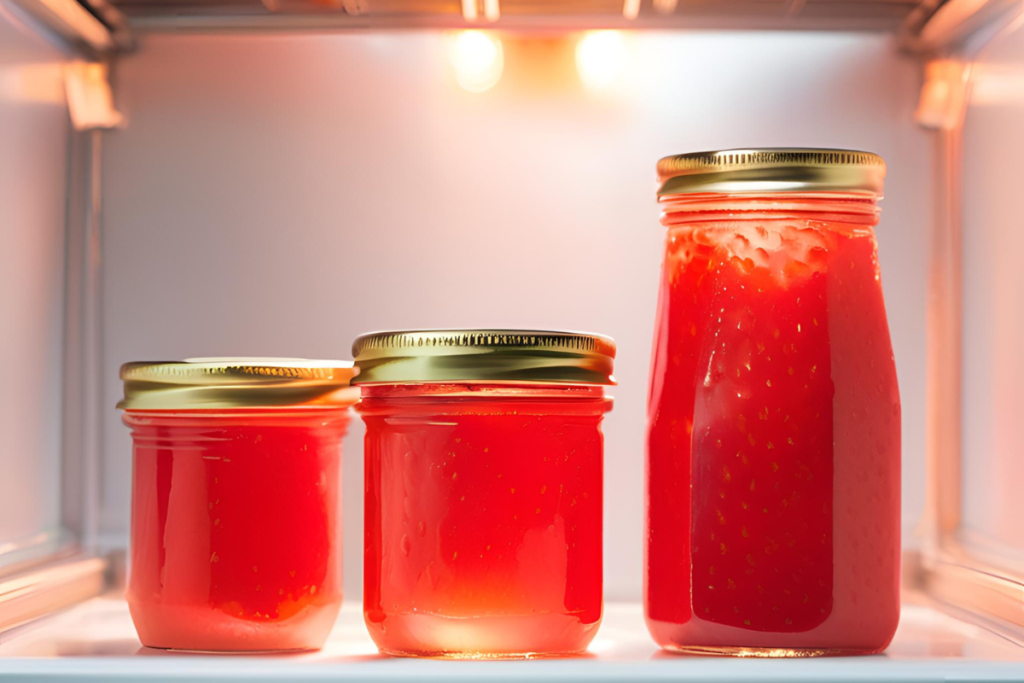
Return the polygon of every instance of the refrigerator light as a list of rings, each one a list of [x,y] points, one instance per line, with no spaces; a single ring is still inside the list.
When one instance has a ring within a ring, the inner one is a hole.
[[[576,52],[576,62],[579,75],[583,83],[588,89],[597,90],[606,89],[616,82],[625,70],[627,59],[627,50],[621,34],[617,31],[605,30],[590,33],[583,37],[577,45]]]
[[[501,77],[504,65],[502,44],[500,40],[480,31],[470,30],[459,33],[451,45],[450,59],[455,71],[457,81],[462,88],[470,92],[478,93],[487,91],[496,85]]]

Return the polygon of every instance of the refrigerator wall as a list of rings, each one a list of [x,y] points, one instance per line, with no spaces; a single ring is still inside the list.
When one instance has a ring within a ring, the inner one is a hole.
[[[506,69],[497,86],[483,94],[466,92],[455,82],[446,33],[431,31],[355,32],[339,34],[143,35],[138,52],[118,61],[113,81],[127,127],[104,134],[104,186],[102,528],[108,548],[125,545],[130,491],[130,439],[113,408],[120,391],[116,370],[123,361],[217,355],[273,355],[345,358],[357,333],[384,328],[488,326],[584,329],[609,334],[618,341],[616,405],[606,422],[606,586],[609,599],[639,599],[641,585],[644,427],[651,338],[664,234],[655,201],[654,162],[668,153],[739,146],[820,146],[868,149],[882,154],[890,165],[879,237],[883,278],[903,399],[904,527],[908,546],[924,501],[925,347],[928,270],[936,201],[933,135],[913,122],[921,75],[921,61],[900,54],[891,35],[870,33],[758,32],[642,32],[625,34],[626,60],[620,78],[605,90],[587,89],[576,74],[576,34],[501,34]],[[362,432],[357,420],[344,446],[345,595],[360,595],[362,546]]]
[[[61,522],[62,379],[64,343],[66,190],[68,183],[69,122],[64,98],[63,63],[68,56],[41,36],[29,18],[0,1],[0,330],[0,358],[3,362],[0,403],[0,567],[33,554],[33,549],[52,545],[59,539]]]
[[[1020,494],[1020,482],[1024,480],[1024,449],[1020,437],[1021,417],[1024,413],[1024,361],[1020,355],[1024,340],[1024,273],[1019,261],[1024,248],[1019,195],[1024,147],[1021,124],[1024,113],[1024,29],[1016,18],[980,53],[971,65],[971,91],[963,128],[963,202],[962,247],[963,270],[962,467],[963,488],[961,540],[973,549],[1004,564],[1024,567],[1024,501]]]

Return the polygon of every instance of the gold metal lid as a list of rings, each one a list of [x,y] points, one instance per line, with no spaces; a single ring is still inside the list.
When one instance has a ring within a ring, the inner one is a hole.
[[[280,358],[197,358],[171,362],[133,362],[121,366],[120,377],[124,383],[124,399],[117,404],[118,409],[141,410],[181,410],[297,406],[316,405],[326,407],[352,405],[358,398],[358,391],[349,384],[357,372],[352,362]]]
[[[876,154],[850,150],[803,148],[765,148],[761,149],[740,149],[682,154],[662,158],[656,166],[661,186],[657,195],[704,193],[829,192],[859,193],[881,195],[886,169],[884,160]]]
[[[352,351],[359,374],[352,384],[452,382],[496,383],[509,382],[608,385],[615,383],[612,373],[616,348],[613,340],[605,336],[579,332],[487,329],[467,330],[390,331],[365,334],[354,340]]]

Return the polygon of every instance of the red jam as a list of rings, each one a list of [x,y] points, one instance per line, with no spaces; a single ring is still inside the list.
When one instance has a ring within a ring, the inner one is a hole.
[[[602,616],[602,497],[603,441],[600,423],[611,402],[597,386],[442,384],[402,385],[363,385],[363,399],[357,408],[366,422],[364,613],[369,632],[382,652],[399,655],[486,658],[583,652],[595,635]]]
[[[645,607],[649,629],[660,646],[676,651],[773,656],[879,652],[891,641],[899,616],[900,401],[881,288],[873,227],[878,222],[875,201],[855,195],[704,195],[666,197],[663,222],[669,229],[661,290],[649,406]]]
[[[335,622],[341,603],[340,447],[349,418],[345,408],[302,407],[175,411],[126,411],[124,421],[132,430],[134,443],[131,560],[127,599],[141,642],[148,647],[208,651],[258,651],[312,649],[322,646]]]

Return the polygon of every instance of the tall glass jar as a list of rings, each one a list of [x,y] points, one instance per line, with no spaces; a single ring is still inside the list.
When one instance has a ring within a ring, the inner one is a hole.
[[[672,651],[753,656],[801,656],[878,653],[891,642],[899,617],[900,497],[900,400],[882,293],[874,232],[885,169],[882,158],[869,153],[791,148],[787,150],[737,150],[667,157],[658,164],[663,224],[668,230],[655,337],[648,415],[645,611],[649,630],[660,646]]]
[[[284,359],[200,359],[182,362],[126,364],[120,372],[125,385],[124,422],[133,432],[133,474],[130,561],[126,602],[143,645],[164,649],[229,652],[319,649],[324,644],[338,615],[342,597],[341,569],[340,470],[341,443],[356,396],[349,382],[354,373],[351,363]]]
[[[603,386],[610,384],[614,344],[606,337],[571,333],[495,330],[445,330],[371,334],[359,338],[353,346],[362,397],[357,409],[366,423],[365,475],[364,619],[371,635],[383,654],[456,658],[509,658],[580,653],[594,637],[602,617],[602,542],[603,414],[612,407]]]

